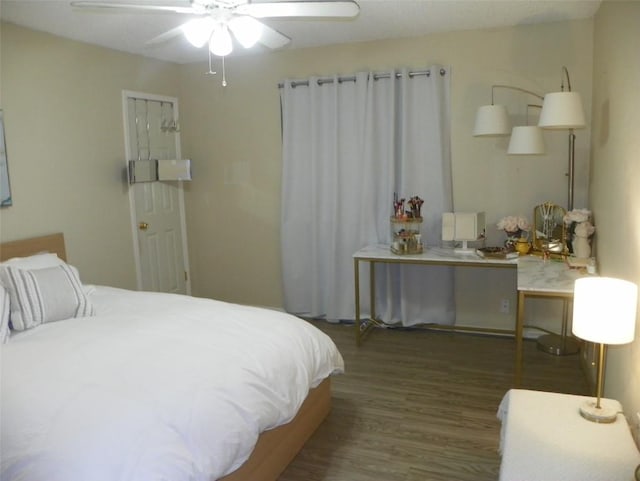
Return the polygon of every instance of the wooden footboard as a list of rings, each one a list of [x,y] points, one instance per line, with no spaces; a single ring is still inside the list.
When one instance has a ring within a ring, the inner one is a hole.
[[[331,399],[330,379],[326,378],[317,388],[311,390],[294,419],[289,423],[262,433],[250,458],[236,471],[220,479],[220,481],[275,481],[293,459],[330,411]]]

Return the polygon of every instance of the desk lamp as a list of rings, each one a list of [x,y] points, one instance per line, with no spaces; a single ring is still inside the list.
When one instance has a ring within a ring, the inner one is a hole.
[[[637,287],[634,283],[618,279],[603,277],[586,277],[576,280],[574,289],[573,332],[576,336],[587,341],[599,344],[598,349],[599,354],[596,391],[597,399],[587,400],[580,408],[580,413],[584,418],[594,422],[605,423],[615,422],[618,413],[617,409],[601,404],[604,379],[605,344],[625,344],[633,341],[635,334],[637,299]]]

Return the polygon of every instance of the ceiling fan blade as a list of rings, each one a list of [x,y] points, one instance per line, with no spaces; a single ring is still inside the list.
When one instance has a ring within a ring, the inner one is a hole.
[[[75,8],[115,11],[144,12],[144,13],[159,12],[174,13],[197,14],[203,14],[207,11],[194,6],[170,5],[157,5],[137,3],[107,2],[78,0],[71,2],[71,6]]]
[[[340,1],[300,1],[257,3],[248,3],[239,5],[235,10],[235,13],[249,15],[258,18],[293,17],[315,17],[338,18],[336,17],[348,18],[357,16],[359,12],[359,6],[355,1],[349,0],[342,0]]]
[[[167,31],[147,41],[145,44],[149,46],[154,45],[160,44],[172,39],[173,38],[183,34],[183,25],[180,25]]]
[[[263,24],[262,34],[258,42],[259,43],[269,48],[274,49],[281,48],[288,44],[291,40],[290,38],[278,31],[268,26]]]

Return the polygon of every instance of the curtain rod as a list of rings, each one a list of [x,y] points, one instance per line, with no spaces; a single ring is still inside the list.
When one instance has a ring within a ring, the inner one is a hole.
[[[408,72],[409,79],[416,76],[426,75],[428,78],[431,74],[431,70],[424,70],[422,71],[414,71]],[[295,80],[291,82],[291,86],[294,88],[298,86],[309,86],[309,80]],[[373,73],[373,79],[375,80],[388,78],[392,77],[390,73]],[[333,83],[335,79],[331,77],[327,77],[325,78],[320,78],[316,81],[318,85],[322,85],[326,83]],[[344,77],[337,77],[338,83],[354,81],[356,80],[356,76],[346,76]],[[445,76],[446,72],[445,68],[440,68],[439,72],[441,76]],[[403,75],[399,72],[395,73],[395,78],[401,78]],[[280,82],[278,85],[279,90],[284,87],[284,83]]]

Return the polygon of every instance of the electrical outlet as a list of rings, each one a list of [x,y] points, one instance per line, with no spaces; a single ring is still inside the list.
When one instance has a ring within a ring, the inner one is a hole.
[[[510,303],[508,299],[502,299],[501,301],[500,308],[500,312],[505,314],[509,314],[510,310]]]

